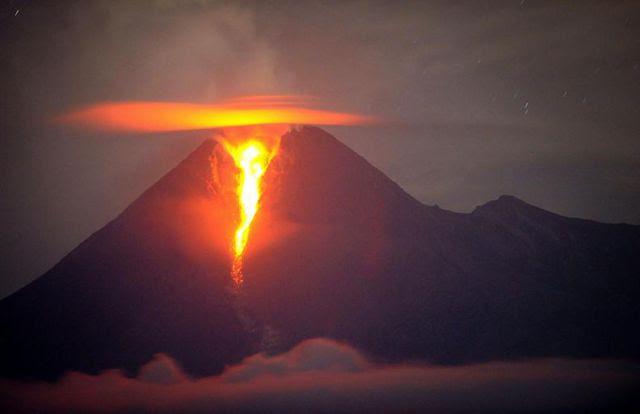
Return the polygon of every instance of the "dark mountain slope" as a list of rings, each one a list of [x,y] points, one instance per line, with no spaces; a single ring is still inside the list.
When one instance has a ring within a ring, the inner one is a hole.
[[[348,340],[379,355],[391,358],[421,357],[448,363],[510,357],[566,355],[576,356],[637,355],[639,336],[635,333],[638,265],[637,251],[640,246],[640,232],[637,226],[604,224],[561,217],[529,205],[510,196],[478,208],[473,214],[458,214],[420,204],[356,154],[319,129],[308,128],[283,141],[283,154],[290,154],[279,159],[280,182],[278,194],[266,194],[265,207],[278,227],[295,228],[284,242],[254,252],[247,265],[247,292],[258,313],[278,332],[285,347],[309,336],[326,335]]]
[[[69,369],[92,371],[120,366],[132,371],[158,351],[172,355],[193,375],[212,373],[265,345],[271,351],[284,349],[307,337],[327,336],[345,340],[384,360],[422,358],[447,363],[539,356],[596,356],[639,357],[640,341],[638,322],[640,228],[636,226],[604,224],[561,217],[506,196],[480,207],[470,214],[458,214],[421,204],[358,155],[318,128],[306,127],[283,136],[280,153],[267,172],[263,204],[252,229],[245,260],[245,284],[239,296],[229,293],[229,246],[233,225],[233,196],[215,173],[227,161],[212,141],[208,141],[139,198],[115,220],[97,232],[38,280],[0,303],[2,376],[52,378]]]
[[[209,159],[216,143],[208,140],[178,166],[147,191],[117,218],[86,240],[43,276],[0,303],[0,320],[2,331],[2,375],[51,379],[70,369],[92,372],[121,366],[132,370],[160,351],[175,355],[193,374],[220,371],[225,363],[238,360],[248,352],[248,339],[233,309],[227,292],[228,258],[217,246],[227,242],[215,235],[226,225],[216,215],[222,207],[211,187]]]

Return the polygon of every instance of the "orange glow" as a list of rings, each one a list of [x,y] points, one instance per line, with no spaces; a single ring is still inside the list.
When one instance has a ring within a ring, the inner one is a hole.
[[[223,140],[224,147],[233,159],[238,171],[236,192],[240,210],[240,221],[236,230],[234,240],[234,258],[232,268],[232,277],[236,286],[240,286],[243,282],[242,267],[243,254],[247,244],[251,224],[258,210],[262,191],[262,178],[266,171],[269,164],[278,151],[279,139],[270,149],[261,141],[251,138],[235,145]]]
[[[350,125],[374,122],[374,118],[360,115],[309,108],[308,105],[315,102],[313,99],[293,96],[255,96],[238,98],[211,105],[162,102],[115,102],[92,105],[63,115],[56,119],[61,122],[70,123],[105,130],[144,132],[155,132],[219,128],[235,126],[282,124]]]
[[[111,102],[95,104],[66,113],[55,119],[59,122],[108,131],[153,132],[223,128],[219,141],[232,158],[237,169],[235,191],[237,196],[240,218],[234,235],[232,277],[237,288],[243,283],[243,256],[247,245],[251,224],[258,212],[263,191],[262,179],[271,161],[278,151],[281,136],[291,124],[339,125],[352,125],[378,122],[374,117],[312,108],[319,101],[311,97],[281,95],[240,97],[214,104],[200,104],[161,102]]]

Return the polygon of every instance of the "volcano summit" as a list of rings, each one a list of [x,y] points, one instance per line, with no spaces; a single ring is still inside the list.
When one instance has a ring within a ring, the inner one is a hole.
[[[623,224],[606,224],[556,215],[505,195],[464,215],[421,204],[356,153],[319,128],[305,127],[282,136],[279,152],[267,170],[261,208],[254,221],[244,255],[244,283],[239,293],[231,289],[229,243],[235,225],[229,219],[230,194],[215,169],[229,160],[215,141],[206,141],[116,218],[91,236],[43,276],[0,303],[0,375],[11,378],[54,379],[69,370],[93,372],[116,367],[133,372],[160,351],[174,357],[189,374],[197,376],[221,372],[223,367],[263,349],[272,352],[288,349],[305,339],[322,336],[350,342],[381,361],[421,359],[450,364],[512,358],[551,356],[588,357],[640,357],[639,305],[640,227]]]

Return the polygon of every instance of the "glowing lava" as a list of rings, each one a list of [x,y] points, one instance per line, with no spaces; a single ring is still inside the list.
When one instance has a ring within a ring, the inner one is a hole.
[[[236,286],[241,286],[243,281],[242,266],[243,254],[247,244],[251,224],[259,208],[260,199],[262,194],[262,179],[271,161],[278,151],[279,141],[271,148],[267,148],[261,141],[250,139],[235,145],[228,142],[223,142],[224,147],[233,159],[235,164],[238,169],[236,193],[238,198],[240,213],[240,222],[235,232],[234,243],[234,258],[232,268],[232,277]]]
[[[201,104],[170,102],[105,102],[91,105],[68,112],[55,118],[59,122],[108,131],[140,132],[144,133],[204,129],[223,129],[235,130],[225,132],[221,140],[224,147],[233,159],[238,171],[236,178],[236,191],[240,213],[240,220],[234,235],[232,277],[238,288],[243,282],[242,267],[243,255],[247,244],[251,224],[259,208],[262,191],[262,179],[271,161],[278,151],[280,134],[271,133],[265,134],[248,133],[244,128],[271,127],[306,124],[327,125],[352,125],[378,122],[378,119],[369,116],[312,108],[319,102],[311,97],[271,95],[241,97],[211,104]]]

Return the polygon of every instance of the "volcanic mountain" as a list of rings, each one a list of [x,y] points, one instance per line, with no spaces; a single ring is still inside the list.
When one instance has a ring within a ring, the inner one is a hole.
[[[231,288],[229,248],[233,226],[229,195],[216,172],[225,161],[216,141],[206,141],[111,222],[91,236],[43,276],[0,303],[0,376],[52,380],[68,370],[91,372],[117,367],[132,372],[159,352],[170,354],[192,375],[212,374],[256,351],[278,352],[308,338],[322,336],[348,341],[379,360],[423,359],[448,364],[512,358],[551,356],[588,357],[640,357],[640,333],[637,316],[640,312],[640,226],[608,224],[559,216],[505,195],[464,215],[421,204],[356,153],[319,128],[303,127],[283,135],[280,151],[267,172],[262,207],[254,222],[244,261],[244,284],[239,291]]]

